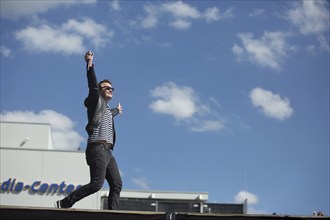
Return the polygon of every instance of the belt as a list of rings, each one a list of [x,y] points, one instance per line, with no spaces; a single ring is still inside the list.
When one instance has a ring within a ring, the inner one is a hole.
[[[99,147],[106,150],[113,150],[113,144],[109,143],[108,143],[105,141],[99,140],[101,141],[94,141],[87,144],[90,145],[98,145],[98,147]],[[92,146],[95,147],[97,146]]]

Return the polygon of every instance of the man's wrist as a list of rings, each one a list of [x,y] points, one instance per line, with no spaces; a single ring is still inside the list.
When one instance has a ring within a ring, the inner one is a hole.
[[[90,70],[88,69],[94,66],[94,64],[89,60],[87,60],[86,67],[87,70]]]

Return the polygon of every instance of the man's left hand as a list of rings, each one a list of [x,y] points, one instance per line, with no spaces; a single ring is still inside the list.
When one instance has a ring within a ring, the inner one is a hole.
[[[123,114],[123,109],[120,103],[119,102],[117,107],[119,111],[119,114]]]

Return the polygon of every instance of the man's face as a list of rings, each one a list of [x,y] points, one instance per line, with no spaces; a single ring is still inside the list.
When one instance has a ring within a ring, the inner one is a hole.
[[[113,88],[109,83],[105,82],[104,82],[100,84],[101,89],[100,90],[101,97],[108,101],[111,99],[112,99],[114,89]]]

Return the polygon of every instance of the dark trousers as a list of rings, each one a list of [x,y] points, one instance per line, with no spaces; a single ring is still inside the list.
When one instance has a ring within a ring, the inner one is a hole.
[[[101,143],[91,143],[87,145],[86,154],[87,165],[88,164],[90,168],[90,183],[82,186],[68,195],[68,196],[61,201],[61,206],[64,208],[68,208],[72,207],[74,203],[98,191],[102,188],[105,179],[106,179],[110,187],[108,198],[108,210],[117,210],[119,207],[119,200],[120,194],[122,187],[122,181],[116,161],[112,154],[111,150],[107,149],[106,145]]]

